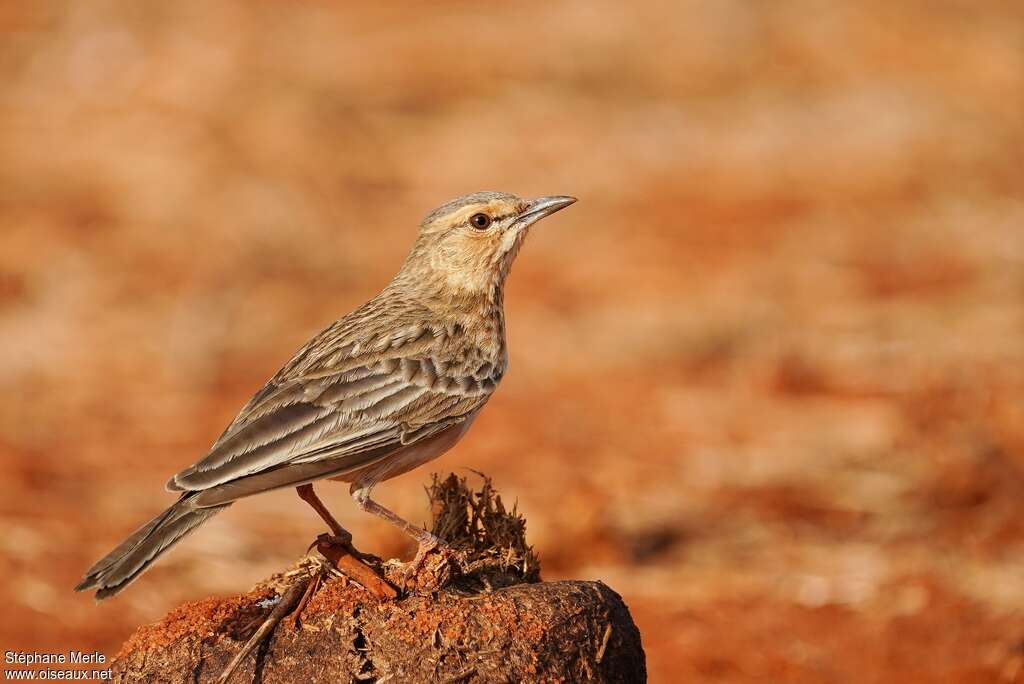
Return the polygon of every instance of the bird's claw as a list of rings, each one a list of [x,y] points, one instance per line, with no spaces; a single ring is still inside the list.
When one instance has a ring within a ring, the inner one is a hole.
[[[439,538],[430,534],[430,538],[419,542],[417,552],[413,559],[407,563],[403,571],[402,584],[402,591],[406,592],[410,581],[418,574],[424,563],[428,554],[434,551],[438,551],[447,557],[450,547]]]
[[[307,553],[316,547],[322,544],[344,548],[355,556],[360,557],[352,545],[352,535],[346,531],[345,534],[339,535],[336,534],[322,533],[313,541],[307,549]]]

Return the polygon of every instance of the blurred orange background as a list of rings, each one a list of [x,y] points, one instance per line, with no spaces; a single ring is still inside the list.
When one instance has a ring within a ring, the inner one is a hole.
[[[519,258],[506,296],[513,367],[464,443],[440,461],[379,487],[379,500],[414,520],[425,520],[429,471],[481,469],[524,511],[547,578],[600,578],[624,596],[642,632],[653,682],[1024,682],[1024,4],[1009,1],[675,2],[370,3],[103,0],[0,5],[0,517],[0,649],[101,649],[111,656],[132,629],[187,599],[243,590],[300,556],[322,525],[290,490],[243,501],[202,528],[120,597],[101,605],[70,590],[90,563],[172,500],[163,482],[203,453],[250,395],[314,332],[375,294],[399,267],[422,215],[452,196],[483,189],[578,196],[579,204],[538,226]],[[406,557],[412,549],[398,532],[356,511],[343,486],[327,484],[320,491],[365,550]]]

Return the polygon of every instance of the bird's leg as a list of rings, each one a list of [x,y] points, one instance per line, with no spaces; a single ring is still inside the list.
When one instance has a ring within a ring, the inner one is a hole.
[[[310,505],[326,523],[331,530],[335,541],[344,546],[351,547],[352,535],[340,525],[315,493],[312,484],[306,483],[295,488],[300,498]]]
[[[359,583],[377,596],[385,598],[394,598],[397,594],[392,587],[379,577],[378,572],[366,562],[373,558],[358,551],[352,544],[352,535],[340,525],[315,493],[310,483],[296,487],[299,496],[313,508],[327,524],[332,531],[332,535],[322,534],[310,545],[309,551],[316,547],[319,553],[330,561],[342,572]]]
[[[351,494],[358,507],[362,510],[373,514],[391,523],[416,540],[418,544],[418,550],[412,562],[407,565],[404,578],[406,582],[418,571],[428,552],[444,545],[443,540],[426,530],[410,523],[393,512],[372,500],[369,495],[371,487],[366,486],[358,487],[355,482],[351,488]]]

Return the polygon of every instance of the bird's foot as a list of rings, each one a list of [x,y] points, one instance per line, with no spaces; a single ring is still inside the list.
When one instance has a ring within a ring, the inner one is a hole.
[[[340,548],[357,557],[361,558],[362,554],[356,550],[352,544],[352,535],[345,530],[344,534],[335,534],[321,533],[310,545],[307,549],[307,553],[314,548],[318,548],[322,546],[328,546]]]
[[[441,571],[442,567],[447,567],[452,548],[435,535],[424,533],[423,537],[418,540],[419,544],[416,554],[412,560],[405,565],[402,575],[402,588],[404,593],[414,579],[417,589],[421,589],[422,580],[419,576],[428,555],[432,552],[440,556],[439,562],[432,565],[433,582],[428,582],[427,585],[442,585],[442,579],[447,579],[447,573]]]

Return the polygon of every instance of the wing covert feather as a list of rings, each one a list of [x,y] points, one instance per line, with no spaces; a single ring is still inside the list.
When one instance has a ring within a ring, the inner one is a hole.
[[[391,357],[384,359],[373,345],[362,345],[362,351],[373,359],[364,364],[343,363],[344,370],[330,374],[318,371],[309,376],[291,378],[277,377],[254,396],[204,458],[175,475],[168,483],[168,489],[193,491],[204,490],[291,464],[309,464],[325,460],[333,463],[324,467],[341,471],[362,461],[361,453],[395,450],[431,431],[422,428],[458,419],[478,409],[486,402],[501,376],[490,366],[491,374],[482,378],[464,365],[440,362],[428,355],[407,356],[395,352],[420,351],[415,343],[412,349],[390,349]],[[411,334],[406,338],[418,342],[423,337]]]

